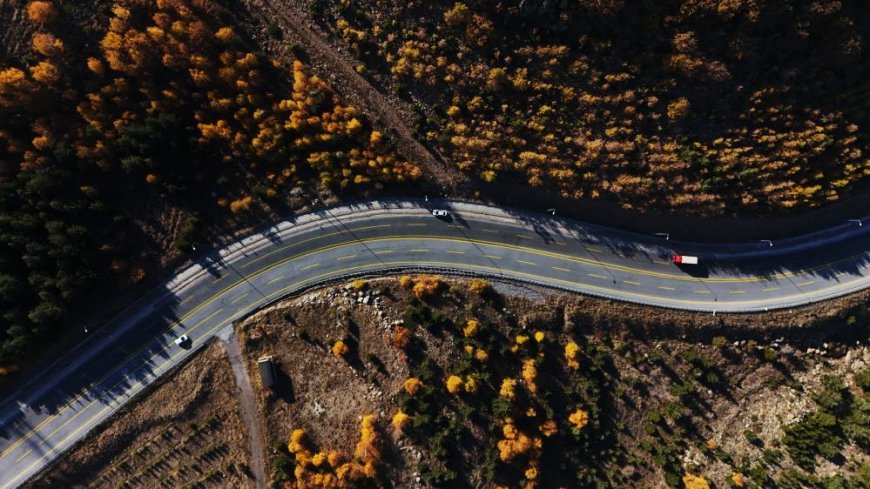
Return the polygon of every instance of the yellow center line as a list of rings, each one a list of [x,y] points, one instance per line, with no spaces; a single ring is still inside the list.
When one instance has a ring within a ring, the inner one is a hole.
[[[249,295],[249,293],[245,293],[231,301],[231,304],[235,304],[243,299]]]
[[[623,280],[623,282],[628,284],[635,285],[640,285],[640,282],[633,281],[627,280]]]
[[[816,280],[811,280],[804,282],[796,284],[796,285],[800,287],[804,286],[808,286],[813,284],[816,283]]]
[[[554,266],[553,269],[558,270],[565,272],[571,272],[571,270],[566,268],[560,267],[558,267]]]
[[[314,263],[314,264],[306,266],[307,267],[300,268],[300,271],[302,271],[310,269],[318,266],[320,264],[318,263]]]
[[[344,231],[327,233],[287,244],[280,247],[251,261],[240,266],[240,268],[246,268],[258,262],[286,249],[313,241],[342,234]],[[380,225],[373,225],[350,229],[351,232],[354,232],[387,227],[391,227],[391,224],[384,224]]]
[[[657,286],[658,289],[667,290],[677,290],[673,287],[667,286],[663,286],[659,285],[661,286]]]
[[[517,262],[525,264],[535,266],[533,265],[537,265],[538,264],[533,262],[522,260],[517,260]]]
[[[258,276],[275,267],[299,257],[293,257],[285,260],[278,264],[263,269],[237,282],[232,286],[216,294],[210,299],[197,307],[194,312],[215,300],[219,296],[226,292],[235,288],[236,286],[252,277]],[[587,284],[580,283],[562,280],[549,277],[545,277],[528,273],[516,271],[511,272],[521,275],[523,275],[535,278],[548,278],[555,282],[561,282],[577,286],[583,286],[600,290],[610,290],[602,287],[598,287]],[[316,280],[322,277],[332,274],[341,274],[353,269],[359,269],[369,267],[378,267],[379,263],[358,266],[325,274],[318,277],[314,277],[307,280]],[[466,265],[470,268],[474,268],[491,271],[503,271],[492,267],[476,265]],[[294,284],[278,291],[263,299],[260,302],[265,300],[278,294],[281,294],[297,284]],[[416,262],[394,262],[390,263],[383,263],[379,265],[403,265],[412,264]],[[696,301],[691,301],[676,299],[669,299],[673,302],[682,303],[689,303],[694,304],[699,302]],[[639,297],[644,297],[655,298],[655,296],[650,296],[642,294],[630,293],[628,294]],[[759,303],[764,301],[745,301],[738,304],[744,304]],[[28,470],[46,456],[44,454],[40,459],[33,463],[27,470]],[[104,408],[98,415],[90,419],[93,419],[101,415],[108,408]],[[219,324],[213,328],[210,332],[222,326],[224,324]],[[833,289],[839,287],[839,286],[830,287],[829,289]],[[191,331],[202,323],[201,321],[198,325],[191,329]],[[26,438],[22,438],[19,442],[23,442]],[[78,431],[79,431],[84,427],[80,427]],[[49,453],[54,450],[53,448]],[[449,263],[443,263],[446,265]]]
[[[743,294],[747,292],[744,290],[730,290],[729,293],[734,294]]]
[[[465,252],[464,251],[454,250],[447,250],[446,252],[450,254],[465,254]]]
[[[267,285],[270,285],[280,281],[285,278],[284,277],[283,275],[281,276],[279,276],[267,282]]]
[[[251,277],[257,276],[283,264],[323,250],[349,244],[349,243],[323,247],[320,249],[290,257],[270,266],[265,267],[247,277],[242,278],[226,288],[214,294],[191,311],[182,319],[167,327],[166,331],[183,321],[227,292],[234,289]],[[662,276],[673,279],[695,280],[691,278],[643,271],[611,264],[601,264],[565,255],[549,254],[540,250],[528,249],[532,253],[545,256],[553,256],[571,261],[581,262],[602,267],[607,266],[618,269],[624,269],[641,274],[655,276]],[[66,410],[85,395],[88,391],[83,391],[64,405],[56,414],[49,416],[5,451],[7,453],[27,440],[38,430],[53,419],[59,416]],[[794,276],[798,272],[778,274],[766,277],[724,279],[712,279],[711,282],[754,282],[777,277]],[[867,256],[866,251],[853,256],[815,267],[814,270],[820,270]],[[113,370],[104,375],[96,384],[100,383],[125,365],[128,360],[143,351],[149,345],[145,345],[132,353]],[[287,245],[268,254],[257,258],[254,262],[258,261],[289,247],[340,233],[330,233]],[[490,242],[469,240],[476,243],[510,249],[522,248]],[[577,286],[583,286],[597,289],[606,290],[600,287],[579,283],[550,278],[551,280]],[[501,271],[495,268],[476,265],[465,265],[471,268],[477,268],[493,271]],[[420,239],[413,237],[403,237],[401,238],[380,238],[367,241],[377,241],[395,239]],[[672,302],[694,304],[699,302],[676,299],[668,299]],[[745,304],[764,303],[763,299],[755,301],[743,301],[738,304]],[[849,284],[839,284],[817,292],[836,289]],[[540,278],[548,278],[517,271],[513,273]],[[639,297],[656,298],[652,296],[631,293],[630,295]],[[388,224],[357,229],[366,229],[391,226]],[[502,259],[498,256],[484,255],[492,259]],[[452,241],[461,241],[453,238],[437,238]],[[870,265],[863,265],[862,269],[870,268]],[[250,262],[241,266],[249,266],[254,263]],[[430,235],[426,239],[434,239]],[[497,231],[485,230],[491,232]]]
[[[355,258],[357,255],[355,254],[351,254],[353,255],[349,255],[337,258],[337,261],[343,261]]]
[[[590,273],[587,273],[588,276],[601,279],[607,279],[607,277],[602,275]]]
[[[93,400],[72,417],[46,436],[42,437],[39,441],[35,443],[33,448],[37,448],[48,441],[53,436],[75,420],[91,406],[102,399],[97,397]],[[220,308],[188,329],[189,334],[201,325],[216,315],[222,312],[224,308]],[[132,373],[125,376],[105,392],[112,392],[117,387],[123,383],[128,381]],[[134,373],[155,359],[161,357],[162,353],[157,353],[151,357],[132,372]],[[44,457],[54,449],[53,449],[42,455],[40,459]],[[177,355],[185,352],[187,350],[181,350]]]

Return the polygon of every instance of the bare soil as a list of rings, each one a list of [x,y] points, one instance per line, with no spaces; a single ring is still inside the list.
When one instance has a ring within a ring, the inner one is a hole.
[[[711,316],[637,306],[505,284],[495,284],[505,302],[497,306],[482,306],[467,293],[468,281],[448,279],[449,289],[427,305],[460,325],[469,315],[492,323],[510,343],[515,334],[540,328],[559,346],[572,340],[603,356],[602,398],[609,409],[602,415],[601,432],[620,456],[609,462],[593,453],[613,482],[628,483],[633,487],[667,487],[665,471],[641,445],[641,441],[661,443],[649,433],[650,419],[662,418],[653,429],[672,441],[679,457],[678,471],[700,473],[722,488],[737,469],[757,462],[766,448],[784,452],[781,442],[784,426],[798,421],[816,408],[812,398],[825,374],[839,376],[856,393],[854,374],[870,366],[870,349],[866,348],[867,293],[800,310],[758,315]],[[402,382],[410,375],[408,362],[389,341],[411,300],[410,291],[399,286],[395,278],[370,280],[361,292],[348,285],[316,290],[285,300],[236,325],[263,415],[266,437],[277,446],[286,445],[291,430],[302,427],[320,449],[351,451],[357,439],[361,415],[376,413],[391,444],[383,471],[394,487],[428,487],[418,479],[421,464],[436,464],[427,447],[400,436],[387,425],[401,403]],[[467,471],[460,474],[455,486],[483,486],[478,464],[482,451],[495,446],[497,438],[479,427],[469,426],[475,440],[467,446],[450,446],[450,450],[468,459]],[[446,375],[454,369],[462,356],[455,333],[418,330],[428,355]],[[868,454],[849,444],[839,465],[820,460],[815,476],[850,475],[870,461]],[[255,360],[263,355],[275,356],[285,381],[274,392],[261,386]],[[339,338],[352,345],[346,358],[335,357],[328,348]],[[766,469],[772,477],[797,467],[787,457],[777,465]],[[681,399],[674,388],[687,380],[695,384],[697,391]],[[750,442],[747,431],[759,436]],[[664,414],[669,409],[679,422]],[[701,358],[709,367],[697,367]]]
[[[157,387],[129,404],[106,424],[98,428],[38,478],[27,484],[26,488],[87,487],[91,488],[230,487],[239,488],[254,487],[249,468],[250,458],[247,431],[241,419],[237,391],[223,344],[214,342],[197,354],[195,358],[175,372],[167,375]]]

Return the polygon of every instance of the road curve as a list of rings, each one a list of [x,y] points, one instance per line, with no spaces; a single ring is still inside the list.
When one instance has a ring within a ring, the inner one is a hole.
[[[638,235],[537,214],[457,202],[368,202],[323,210],[282,223],[205,256],[161,286],[140,298],[105,328],[8,397],[0,404],[0,489],[21,485],[158,377],[188,357],[210,337],[229,335],[232,322],[275,300],[308,287],[353,276],[415,270],[429,270],[487,276],[524,281],[567,290],[656,306],[710,312],[758,311],[797,306],[855,292],[870,286],[870,241],[867,229],[855,222],[802,237],[774,243],[705,245],[671,242],[660,237]],[[700,255],[701,266],[679,268],[668,261],[673,252]],[[193,349],[179,348],[171,340],[186,332],[193,340]],[[434,207],[449,209],[451,220],[434,219],[430,211]]]

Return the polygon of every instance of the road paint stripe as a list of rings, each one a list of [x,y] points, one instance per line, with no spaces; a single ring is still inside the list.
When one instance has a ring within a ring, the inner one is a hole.
[[[763,288],[762,291],[767,292],[774,291],[779,289],[779,287],[766,287],[768,288]]]
[[[337,261],[343,261],[352,259],[356,257],[358,255],[354,254],[351,254],[353,255],[349,255],[337,258]]]
[[[535,237],[524,234],[515,234],[516,237],[523,239],[535,239],[533,238]]]
[[[816,280],[810,280],[808,281],[796,284],[799,287],[808,286],[813,284],[816,283]]]
[[[627,280],[623,280],[624,283],[639,286],[640,284],[640,282],[633,281]]]
[[[588,247],[586,247],[586,250],[592,253],[602,253],[602,250],[598,248]]]
[[[623,271],[643,276],[649,276],[682,281],[696,281],[700,279],[690,276],[650,271],[612,263],[607,263],[534,248],[475,239],[420,235],[420,236],[381,237],[350,241],[326,246],[293,256],[274,264],[270,268],[280,266],[287,262],[327,250],[355,244],[365,244],[386,241],[418,241],[423,240],[434,241],[442,241],[455,243],[484,245],[497,248],[521,251],[538,256],[550,257],[597,267]],[[789,277],[798,275],[802,275],[815,270],[820,270],[843,263],[870,256],[867,251],[848,258],[798,272],[792,272],[747,278],[708,278],[702,280],[709,283],[751,283]],[[259,274],[270,269],[266,268],[257,272]]]
[[[378,251],[374,251],[374,253],[379,255],[382,254],[388,254],[392,253],[392,250],[376,250]]]
[[[58,413],[50,416],[15,443],[19,445],[31,437],[32,434],[54,418],[61,414],[84,395],[87,391],[83,391],[72,400],[67,403]],[[244,278],[223,290],[216,293],[199,305],[192,311],[185,316],[185,318],[191,315],[212,302],[225,293],[233,289],[248,278]],[[838,264],[851,262],[857,258],[865,258],[868,254],[864,251],[863,253],[829,263],[817,266],[813,270],[821,270]],[[714,282],[756,282],[762,280],[767,280],[772,277],[757,277],[749,279],[742,278],[736,279],[713,279],[707,281]],[[97,382],[101,382],[114,373],[126,364],[129,359],[144,350],[148,345],[145,345],[136,352],[131,354],[114,369]],[[285,264],[301,256],[294,256],[286,259],[270,267],[266,267],[251,275],[256,276],[270,269]],[[599,288],[591,285],[549,278],[554,281],[560,281],[582,287]],[[692,304],[704,304],[702,302],[674,299],[669,299],[670,302]],[[763,300],[754,300],[731,303],[734,304],[746,305],[766,302]],[[839,284],[816,292],[818,293],[844,287],[851,284],[851,282],[847,284]],[[628,267],[613,266],[616,268],[624,268],[628,270],[635,270],[637,273],[647,275],[657,275]],[[655,299],[659,297],[640,294],[627,293],[627,295]],[[317,236],[304,241],[311,241],[322,238],[341,233],[332,233],[330,234]],[[480,242],[483,244],[498,245],[503,248],[510,248],[499,243],[492,243]],[[793,276],[795,273],[783,273],[785,274],[773,275],[780,277]],[[685,278],[677,276],[672,276],[668,278],[688,280],[695,280],[691,278]],[[583,260],[568,256],[563,258],[573,261],[581,261]],[[548,255],[537,250],[531,250],[537,254]],[[516,271],[517,274],[533,276],[534,275]],[[378,226],[371,226],[368,228],[379,227],[388,227],[391,225],[382,225]],[[470,268],[481,268],[480,266],[464,265]],[[254,261],[262,260],[268,255],[261,256]],[[177,322],[169,326],[166,330],[170,329],[179,323]],[[484,269],[498,270],[491,267],[481,267]],[[870,268],[870,265],[863,265],[862,269]],[[250,262],[242,266],[249,266],[254,262]],[[603,265],[592,262],[590,264],[602,266]],[[287,246],[297,245],[302,242],[298,242]],[[419,239],[417,238],[407,237],[404,239]],[[280,251],[280,249],[272,252],[270,255]],[[549,277],[534,276],[540,278],[547,278]],[[14,447],[9,447],[6,452],[7,452]],[[492,257],[490,258],[500,259],[500,257]],[[800,272],[804,274],[807,270]],[[309,253],[316,253],[316,250]],[[380,238],[383,239],[392,239],[390,238]],[[431,239],[434,237],[425,237]]]
[[[488,233],[497,234],[498,232],[498,231],[490,229],[482,229],[481,231]]]
[[[292,247],[301,245],[313,241],[342,234],[346,231],[337,231],[315,236],[299,241],[292,242],[282,246],[249,262],[238,267],[243,269],[252,265],[275,254]],[[379,225],[375,225],[353,228],[348,231],[352,232],[357,232],[371,229],[388,228],[392,226],[391,224],[383,224]]]
[[[590,273],[587,273],[588,276],[601,279],[607,279],[607,277],[602,275]]]
[[[658,264],[663,264],[668,265],[673,263],[671,262],[657,259],[653,259],[652,262]]]
[[[517,260],[517,262],[522,263],[528,265],[536,266],[538,264],[533,262],[522,260]]]
[[[744,294],[747,292],[744,290],[730,290],[729,293],[734,294]]]
[[[267,282],[267,285],[270,285],[280,281],[286,277],[282,276],[284,275],[277,277]]]
[[[300,271],[308,270],[309,269],[319,266],[319,263],[315,263],[313,264],[312,264],[302,268],[300,268]]]
[[[409,223],[405,225],[409,227],[425,227],[429,224],[423,223]]]
[[[610,289],[585,284],[536,275],[524,272],[514,271],[518,275],[524,275],[541,279],[549,279],[555,282],[561,282],[589,288],[604,290]],[[475,268],[493,271],[499,271],[501,270],[490,267],[475,265],[465,265],[469,268]],[[316,280],[321,277],[332,274],[338,274],[345,273],[348,269],[332,272],[307,280]],[[671,302],[695,304],[699,302],[677,299],[670,299]],[[393,262],[391,263],[383,263],[384,265],[413,264],[416,262]],[[658,298],[655,296],[649,296],[644,294],[626,293],[629,295],[640,297]],[[378,263],[364,265],[352,268],[357,269],[369,267],[378,267]],[[275,295],[283,293],[290,289],[287,287],[267,297],[271,297]],[[762,301],[746,301],[737,304],[762,302]],[[212,328],[212,331],[223,325],[221,324]],[[258,275],[263,272],[257,272],[251,276]],[[37,460],[31,467],[39,462]],[[444,263],[444,265],[449,265],[449,263]],[[250,276],[245,278],[250,279]],[[102,412],[97,415],[102,415]],[[831,288],[837,288],[837,286]]]
[[[710,294],[713,292],[706,290],[693,290],[694,293],[699,294]]]
[[[446,253],[451,254],[465,254],[465,252],[464,251],[452,250],[447,250]]]
[[[677,290],[673,287],[667,286],[662,286],[661,285],[657,286],[658,289],[667,290],[671,290],[669,291]]]
[[[565,247],[566,245],[567,247],[567,243],[563,242],[554,241],[553,244],[554,244]]]
[[[195,298],[195,294],[191,294],[190,296],[183,300],[184,301],[179,302],[178,306],[180,307],[184,305],[191,300]]]
[[[29,449],[17,458],[16,459],[15,463],[20,463],[20,461],[26,457],[31,453],[33,452],[33,449]]]
[[[431,250],[429,249],[424,249],[421,248],[417,249],[412,249],[409,251],[414,252],[428,252]]]
[[[502,257],[493,255],[484,255],[484,257],[495,260],[499,260],[503,258]]]
[[[571,273],[571,270],[566,268],[560,267],[558,267],[554,266],[553,269],[558,270],[565,272]]]
[[[249,293],[245,293],[240,296],[234,299],[230,304],[235,304],[243,299],[249,295]]]

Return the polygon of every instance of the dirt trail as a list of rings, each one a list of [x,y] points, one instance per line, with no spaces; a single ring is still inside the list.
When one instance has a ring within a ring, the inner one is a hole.
[[[411,113],[405,102],[380,92],[354,70],[354,58],[330,43],[303,9],[292,0],[247,0],[251,14],[260,16],[264,24],[274,23],[283,27],[287,39],[298,38],[298,43],[310,58],[309,63],[315,67],[319,73],[324,75],[342,97],[349,101],[373,120],[379,122],[392,136],[398,152],[410,161],[421,165],[424,176],[429,178],[433,184],[455,193],[469,184],[468,177],[452,165],[445,163],[443,157],[434,154],[416,139],[402,112]]]
[[[226,349],[239,392],[239,399],[242,417],[248,432],[251,448],[251,467],[255,481],[256,489],[265,489],[267,481],[265,471],[264,440],[257,414],[257,404],[247,371],[246,371],[239,341],[234,331],[226,341]]]

